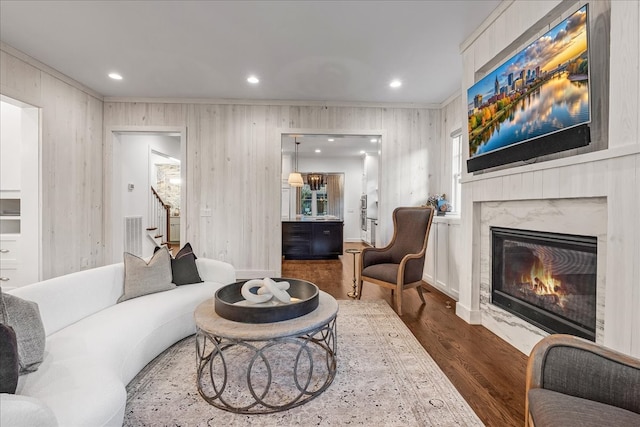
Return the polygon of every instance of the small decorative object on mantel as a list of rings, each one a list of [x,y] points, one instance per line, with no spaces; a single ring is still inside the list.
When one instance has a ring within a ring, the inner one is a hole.
[[[438,194],[432,195],[428,197],[426,205],[431,206],[435,209],[438,216],[443,216],[451,210],[451,204],[446,200],[446,196],[443,192],[443,194]]]

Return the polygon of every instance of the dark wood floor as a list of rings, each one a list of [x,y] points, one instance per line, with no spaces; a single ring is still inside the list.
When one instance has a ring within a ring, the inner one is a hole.
[[[426,283],[424,284],[426,304],[422,304],[415,290],[407,290],[404,295],[402,320],[412,332],[485,424],[489,426],[524,426],[524,399],[526,356],[482,326],[468,324],[455,315],[455,301]],[[282,276],[312,281],[321,289],[338,299],[348,299],[347,294],[352,288],[353,256],[345,253],[339,260],[305,261],[284,260],[282,266]],[[391,304],[390,291],[365,282],[361,299],[384,299]],[[362,244],[345,244],[345,248],[361,248]],[[449,302],[452,308],[446,308]]]

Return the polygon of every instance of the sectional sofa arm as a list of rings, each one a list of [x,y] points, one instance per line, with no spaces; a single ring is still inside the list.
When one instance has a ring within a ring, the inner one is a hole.
[[[234,268],[231,264],[221,261],[204,258],[195,259],[198,272],[203,281],[206,281],[224,284],[234,283],[236,280],[236,273]]]
[[[599,402],[640,413],[640,360],[578,337],[556,333],[545,338],[533,348],[528,363],[526,381],[526,391],[535,388],[542,388],[585,399]],[[527,414],[529,408],[527,399]]]
[[[39,426],[40,427],[57,427],[58,425],[55,415],[50,408],[39,399],[32,397],[20,395],[2,393],[0,396],[0,426],[25,427]]]

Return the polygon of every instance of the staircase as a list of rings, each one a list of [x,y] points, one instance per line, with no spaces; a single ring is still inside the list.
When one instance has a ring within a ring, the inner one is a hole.
[[[151,211],[150,218],[150,223],[146,230],[148,237],[154,241],[157,246],[167,246],[170,250],[171,248],[169,232],[170,210],[170,205],[165,204],[154,188],[151,186],[150,207]]]

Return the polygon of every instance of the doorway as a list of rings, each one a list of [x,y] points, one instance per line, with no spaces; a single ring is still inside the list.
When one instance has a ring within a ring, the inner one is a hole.
[[[110,233],[104,233],[111,237],[109,243],[113,262],[120,262],[124,251],[143,257],[151,256],[156,246],[166,245],[171,248],[179,249],[185,233],[185,212],[186,188],[185,183],[186,169],[184,160],[186,152],[184,137],[184,129],[160,130],[145,128],[145,130],[111,129],[110,135],[112,159],[109,170],[110,177],[104,181],[111,183],[110,192],[111,210]]]
[[[301,173],[304,181],[308,176],[318,174],[326,178],[332,175],[341,175],[344,183],[342,193],[341,210],[339,214],[331,213],[344,221],[344,241],[357,243],[362,242],[374,246],[371,236],[382,235],[373,229],[376,225],[379,208],[382,202],[380,198],[380,177],[383,131],[349,131],[339,132],[306,130],[298,133],[285,131],[281,133],[282,170],[281,195],[281,217],[283,221],[302,219],[312,219],[320,216],[313,203],[306,213],[304,196],[312,200],[313,193],[307,180],[299,192],[287,182],[289,173],[296,169],[295,146],[298,141],[297,172]],[[362,227],[362,214],[366,217]],[[362,205],[363,195],[366,202]]]
[[[40,281],[42,275],[41,218],[40,169],[40,109],[15,99],[0,95],[0,168],[0,278],[3,288],[9,289]]]

